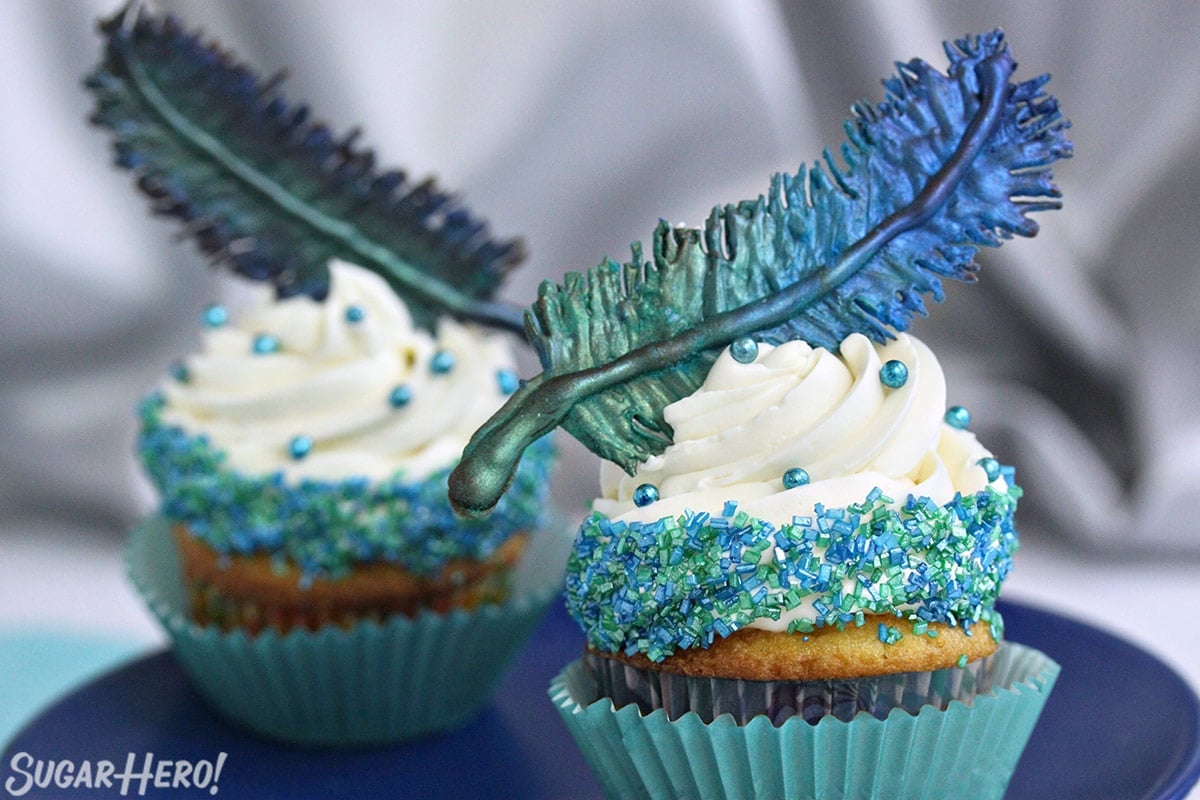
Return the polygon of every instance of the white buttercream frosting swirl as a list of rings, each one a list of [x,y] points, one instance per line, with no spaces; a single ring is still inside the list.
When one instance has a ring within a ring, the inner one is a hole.
[[[664,417],[674,430],[674,441],[663,454],[646,460],[632,477],[607,461],[601,468],[601,494],[593,509],[615,520],[647,522],[691,510],[718,513],[727,501],[736,501],[742,511],[777,525],[811,513],[817,504],[835,508],[859,502],[876,487],[899,502],[911,494],[946,504],[958,493],[975,493],[989,483],[977,461],[990,455],[969,432],[945,424],[946,390],[943,373],[933,353],[916,338],[904,333],[885,345],[874,344],[859,333],[845,338],[836,354],[798,340],[775,346],[760,344],[757,358],[750,364],[737,362],[728,349],[720,355],[702,386],[693,394],[665,408]],[[892,358],[906,364],[908,380],[900,388],[889,388],[880,381],[880,368]],[[633,501],[635,487],[649,483],[657,488],[661,499],[640,508]],[[781,481],[785,471],[799,466],[810,475],[810,483],[787,490]]]
[[[417,481],[456,462],[470,436],[506,399],[497,375],[515,368],[510,346],[501,335],[481,332],[446,318],[439,320],[435,335],[414,326],[407,308],[380,276],[351,264],[333,262],[329,297],[319,302],[303,296],[279,300],[264,292],[258,303],[224,324],[206,330],[201,353],[186,359],[186,379],[165,385],[164,421],[205,436],[226,454],[226,466],[251,474],[283,473],[288,479],[337,479],[352,476],[378,480],[400,474]],[[311,439],[311,451],[295,459],[290,446],[297,436]],[[255,341],[265,334],[278,345],[272,352],[255,353]],[[390,400],[394,389],[405,386],[411,399],[397,408]],[[439,371],[431,366],[438,353],[448,354],[453,368]]]

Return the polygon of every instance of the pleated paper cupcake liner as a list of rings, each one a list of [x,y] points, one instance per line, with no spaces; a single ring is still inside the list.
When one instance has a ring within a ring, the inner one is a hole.
[[[762,714],[777,726],[796,716],[812,724],[829,715],[848,722],[863,711],[883,720],[894,707],[914,714],[927,704],[943,710],[954,699],[970,705],[976,696],[991,689],[994,656],[979,659],[964,666],[932,671],[903,673],[856,679],[797,682],[763,681],[697,677],[639,668],[589,652],[583,657],[584,664],[598,684],[600,696],[610,698],[617,708],[634,703],[644,714],[662,708],[670,721],[692,711],[705,723],[727,713],[740,725]]]
[[[514,579],[513,595],[507,602],[441,614],[426,611],[413,618],[394,616],[382,622],[364,621],[349,628],[330,626],[316,631],[294,630],[282,636],[271,629],[255,636],[200,626],[189,619],[179,560],[166,521],[152,518],[133,531],[126,555],[129,577],[170,637],[177,660],[197,689],[218,712],[240,725],[270,738],[311,746],[364,746],[414,739],[461,726],[478,713],[560,590],[566,538],[556,527],[536,535]]]
[[[597,683],[581,660],[568,665],[551,683],[550,696],[609,798],[691,798],[720,799],[755,798],[921,800],[1001,798],[1059,672],[1059,665],[1037,650],[1006,642],[992,658],[992,690],[976,696],[971,706],[952,701],[943,709],[928,704],[914,714],[895,708],[883,720],[863,712],[846,722],[828,714],[814,725],[797,716],[776,725],[764,714],[739,725],[729,713],[705,723],[697,713],[685,713],[671,721],[663,708],[644,714],[634,703],[617,709],[611,699],[600,696]]]

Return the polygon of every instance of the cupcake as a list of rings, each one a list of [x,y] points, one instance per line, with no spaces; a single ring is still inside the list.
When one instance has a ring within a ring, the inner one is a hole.
[[[636,721],[655,742],[654,759],[673,784],[668,796],[690,796],[693,763],[662,752],[659,736],[679,736],[691,748],[730,722],[754,742],[803,740],[817,755],[796,780],[781,772],[763,796],[1000,797],[1059,669],[1048,657],[1003,639],[1003,621],[994,605],[1018,544],[1012,517],[1021,493],[1010,467],[1002,467],[968,430],[966,409],[945,406],[946,388],[937,359],[919,340],[905,333],[883,346],[854,333],[834,353],[799,341],[726,348],[697,392],[665,408],[675,442],[630,477],[608,462],[602,466],[601,494],[579,532],[567,568],[567,607],[588,636],[585,656],[558,676],[551,694],[613,796],[638,796],[645,767],[642,751],[614,759],[598,754],[593,737],[607,738],[604,726]],[[945,737],[949,730],[964,746],[976,771],[956,771],[951,781],[933,766],[937,753],[895,749],[894,736]],[[850,741],[830,746],[828,730],[842,725]],[[725,796],[708,786],[701,796]]]
[[[113,131],[117,164],[132,170],[155,212],[174,217],[214,261],[260,284],[244,309],[212,305],[204,311],[202,351],[174,364],[164,385],[140,405],[139,454],[161,497],[160,513],[133,533],[128,559],[131,578],[170,634],[181,666],[217,710],[248,728],[285,741],[323,745],[373,744],[416,737],[458,726],[479,710],[561,585],[561,562],[546,564],[557,538],[540,531],[552,454],[546,438],[532,445],[501,512],[485,522],[457,519],[448,502],[446,480],[471,432],[519,387],[507,333],[523,331],[522,315],[492,300],[502,278],[522,257],[520,242],[491,240],[485,225],[429,180],[414,184],[401,172],[375,172],[373,154],[355,146],[356,133],[340,138],[283,99],[277,80],[267,83],[175,22],[130,5],[100,26],[106,37],[105,59],[86,82],[98,101],[92,121]]]
[[[602,458],[601,495],[579,530],[568,565],[566,605],[587,635],[586,652],[551,684],[551,698],[610,797],[1000,798],[1059,670],[1045,655],[1005,640],[995,602],[1018,545],[1012,518],[1021,492],[1014,475],[970,433],[968,411],[948,404],[944,375],[929,348],[905,331],[927,295],[942,300],[941,277],[974,280],[976,247],[1037,231],[1027,212],[1058,207],[1049,164],[1071,153],[1055,100],[1041,93],[1045,78],[1010,84],[1015,65],[999,31],[946,46],[952,64],[945,75],[916,59],[902,66],[883,105],[856,105],[841,166],[830,157],[795,176],[778,175],[765,198],[716,208],[702,229],[659,225],[649,261],[638,244],[624,268],[612,261],[542,291],[531,312],[530,338],[545,367],[475,434],[450,478],[451,499],[463,514],[487,513],[518,469],[521,447],[560,424]]]
[[[140,456],[161,497],[160,519],[136,531],[130,557],[131,577],[171,635],[181,662],[202,691],[227,716],[271,736],[307,744],[360,744],[408,738],[456,726],[478,709],[557,591],[561,568],[533,557],[521,588],[515,587],[517,563],[538,533],[552,457],[547,439],[535,444],[496,517],[479,521],[456,520],[447,502],[446,477],[469,434],[516,386],[511,351],[503,337],[443,319],[434,334],[414,327],[404,304],[377,275],[349,264],[334,263],[330,293],[323,302],[300,296],[277,301],[264,291],[256,304],[236,315],[217,305],[206,309],[203,351],[175,364],[163,386],[141,404]]]
[[[937,360],[925,345],[906,333],[884,346],[852,333],[835,353],[797,340],[724,350],[697,392],[667,407],[663,415],[674,431],[674,443],[629,476],[609,462],[602,467],[601,495],[580,531],[568,566],[567,607],[588,635],[587,663],[607,689],[648,711],[662,706],[672,720],[692,710],[708,721],[734,704],[741,722],[765,713],[777,723],[797,714],[812,722],[829,713],[848,720],[864,710],[885,718],[892,707],[931,702],[910,684],[886,685],[878,676],[938,673],[939,708],[989,687],[991,658],[1002,640],[1003,623],[993,606],[1018,544],[1012,518],[1021,489],[965,427],[965,409],[945,410],[946,386]],[[860,691],[848,692],[857,678],[869,678]]]

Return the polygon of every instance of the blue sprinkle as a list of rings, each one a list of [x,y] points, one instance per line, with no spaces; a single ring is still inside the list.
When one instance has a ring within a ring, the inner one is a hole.
[[[879,375],[882,383],[886,386],[893,389],[898,389],[905,385],[908,378],[908,367],[901,361],[893,359],[888,361],[881,367]]]
[[[454,369],[456,361],[454,354],[446,350],[439,350],[434,355],[430,362],[430,369],[433,374],[446,374],[450,372]]]
[[[739,511],[731,500],[720,517],[689,511],[648,524],[611,524],[597,513],[581,528],[567,577],[567,604],[595,647],[643,654],[657,662],[681,647],[704,646],[755,617],[778,618],[807,602],[816,612],[803,623],[811,629],[865,624],[866,614],[891,612],[898,604],[908,608],[908,618],[925,624],[936,621],[968,630],[973,622],[990,622],[996,590],[1010,567],[1017,540],[1010,521],[1020,490],[1011,480],[1006,491],[990,488],[940,505],[925,497],[907,496],[899,508],[880,491],[872,491],[864,501],[844,508],[816,507],[814,519],[796,519],[777,527]],[[898,629],[888,626],[880,632],[880,640],[890,644],[902,637]]]
[[[354,304],[347,306],[344,313],[344,317],[347,323],[354,324],[360,323],[365,317],[365,311],[361,305]]]

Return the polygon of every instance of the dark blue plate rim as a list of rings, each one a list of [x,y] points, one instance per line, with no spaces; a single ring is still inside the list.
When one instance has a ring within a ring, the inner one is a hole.
[[[997,605],[1005,620],[1007,633],[1015,632],[1012,638],[1026,642],[1029,623],[1028,617],[1035,617],[1039,637],[1053,638],[1054,631],[1068,631],[1077,641],[1081,634],[1103,643],[1116,652],[1124,652],[1130,661],[1140,661],[1142,670],[1153,672],[1157,688],[1162,691],[1164,682],[1170,683],[1170,692],[1181,705],[1171,710],[1185,721],[1181,730],[1182,738],[1176,740],[1176,751],[1184,753],[1172,770],[1161,775],[1151,794],[1143,795],[1143,800],[1186,800],[1190,792],[1200,781],[1200,697],[1182,676],[1159,657],[1136,644],[1089,623],[1033,605],[1002,599]],[[1047,641],[1030,642],[1061,662],[1069,661]],[[1063,677],[1070,681],[1069,663],[1065,663],[1059,686],[1052,692],[1046,710],[1053,713],[1057,690],[1061,688]],[[1044,726],[1036,730],[1030,744],[1031,748],[1038,745],[1039,730],[1044,732]],[[1014,781],[1021,776],[1021,767],[1019,763]]]

